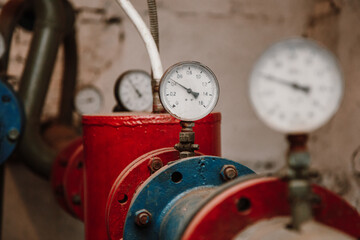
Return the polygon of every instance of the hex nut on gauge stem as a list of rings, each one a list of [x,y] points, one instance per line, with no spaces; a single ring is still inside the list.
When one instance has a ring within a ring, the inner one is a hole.
[[[151,172],[152,173],[156,172],[158,170],[162,167],[163,167],[163,163],[161,159],[158,157],[153,157],[149,162],[148,166]]]
[[[228,181],[234,179],[238,176],[238,174],[237,170],[234,165],[224,165],[222,169],[221,170],[220,174],[222,178],[224,181]]]
[[[11,141],[16,141],[19,137],[20,133],[19,132],[16,128],[13,128],[9,130],[8,133],[8,139]]]
[[[152,215],[151,217],[151,213],[145,209],[143,209],[138,211],[137,210],[135,218],[135,222],[138,226],[143,227],[147,226],[151,221]]]

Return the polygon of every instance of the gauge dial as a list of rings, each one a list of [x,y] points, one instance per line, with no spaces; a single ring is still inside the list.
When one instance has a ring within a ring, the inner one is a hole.
[[[185,121],[194,121],[202,118],[209,114],[213,110],[217,103],[219,96],[219,85],[216,77],[212,71],[207,67],[201,64],[202,63],[187,61],[189,62],[181,62],[172,66],[166,71],[161,80],[160,87],[160,99],[164,107],[170,114],[179,119]]]
[[[75,108],[80,115],[87,114],[91,114],[99,112],[101,110],[102,104],[103,101],[102,96],[99,90],[93,86],[87,86],[82,88],[77,92],[77,93],[75,97]]]
[[[343,83],[342,74],[336,58],[330,52],[313,41],[302,38],[294,38],[277,43],[265,51],[255,65],[250,77],[250,94],[251,100],[259,117],[269,126],[279,131],[286,133],[305,133],[310,132],[324,125],[336,112],[340,104],[343,93]]]
[[[153,100],[151,83],[151,79],[150,75],[146,72],[141,70],[132,70],[124,73],[120,76],[115,85],[115,96],[122,110],[139,112],[149,110],[151,110],[152,102]]]

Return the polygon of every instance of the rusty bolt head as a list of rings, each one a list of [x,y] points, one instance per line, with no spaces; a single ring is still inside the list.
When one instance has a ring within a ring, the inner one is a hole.
[[[7,135],[9,140],[11,141],[15,141],[19,138],[20,134],[18,130],[15,128],[13,128],[8,131],[8,135]]]
[[[72,196],[72,203],[75,205],[81,205],[81,198],[79,194],[76,194]]]
[[[158,170],[162,167],[163,167],[163,163],[161,159],[158,157],[153,157],[149,162],[148,166],[151,172],[152,173],[156,172]]]
[[[220,174],[224,181],[228,181],[234,179],[238,176],[238,174],[237,170],[234,165],[224,165],[222,169],[221,170]]]
[[[143,209],[138,211],[137,210],[135,218],[135,222],[138,226],[143,227],[147,226],[151,221],[151,213],[145,209]]]

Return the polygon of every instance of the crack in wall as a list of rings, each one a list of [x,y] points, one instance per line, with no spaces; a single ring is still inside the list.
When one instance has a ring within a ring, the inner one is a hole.
[[[309,18],[306,28],[315,28],[319,23],[324,21],[328,19],[329,18],[340,15],[342,8],[342,4],[341,4],[334,0],[321,0],[323,1],[316,2],[314,5],[313,11]]]
[[[84,24],[100,24],[111,25],[113,24],[118,25],[122,24],[122,18],[119,16],[107,16],[106,17],[107,13],[106,9],[102,8],[98,8],[80,7],[75,10],[78,20],[79,18],[79,23]]]
[[[303,36],[312,38],[317,40],[321,42],[329,48],[334,52],[337,53],[337,50],[340,36],[339,31],[339,23],[343,7],[345,3],[341,0],[319,0],[312,3],[312,9],[304,27]]]

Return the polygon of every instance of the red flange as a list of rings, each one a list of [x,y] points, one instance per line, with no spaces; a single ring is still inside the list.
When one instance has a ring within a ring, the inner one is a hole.
[[[81,144],[74,152],[70,159],[64,175],[64,190],[65,198],[67,205],[70,209],[73,215],[79,219],[84,221],[84,211],[83,198],[84,194],[83,189],[84,182],[84,178],[83,159],[84,161],[83,152],[83,145]]]
[[[52,170],[51,179],[51,184],[57,201],[62,208],[66,211],[72,215],[75,215],[71,208],[67,203],[66,199],[64,181],[66,170],[69,165],[70,159],[73,159],[73,156],[78,150],[80,147],[82,150],[82,138],[80,137],[73,141],[58,154],[54,162]]]
[[[241,182],[218,192],[205,204],[192,220],[184,232],[182,240],[203,240],[219,239],[219,235],[223,239],[232,239],[239,233],[252,224],[260,220],[281,216],[290,216],[290,208],[288,200],[288,186],[286,182],[274,177],[261,178],[253,179]],[[319,186],[313,184],[312,191],[320,197],[321,203],[315,206],[313,210],[315,219],[320,222],[357,238],[360,237],[360,217],[358,212],[346,202],[338,196]]]
[[[129,207],[136,190],[145,180],[151,176],[151,174],[160,169],[162,166],[179,159],[179,152],[172,147],[155,150],[145,154],[135,160],[123,170],[116,180],[110,192],[107,204],[106,213],[107,227],[109,239],[120,240],[123,236],[123,229]],[[197,155],[201,155],[201,153],[197,153]]]

